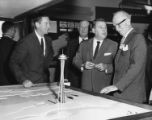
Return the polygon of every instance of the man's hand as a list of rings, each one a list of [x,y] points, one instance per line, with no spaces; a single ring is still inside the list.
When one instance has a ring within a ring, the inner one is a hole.
[[[23,86],[26,88],[28,88],[34,86],[32,82],[30,80],[26,80],[23,82]]]
[[[105,94],[107,94],[111,92],[117,91],[118,89],[116,86],[112,85],[113,86],[109,86],[104,88],[100,91],[100,93]]]
[[[85,69],[93,69],[95,64],[89,61],[87,61],[84,65]]]
[[[102,63],[98,63],[100,64],[96,64],[95,67],[96,68],[100,71],[103,71],[107,69],[107,65]]]

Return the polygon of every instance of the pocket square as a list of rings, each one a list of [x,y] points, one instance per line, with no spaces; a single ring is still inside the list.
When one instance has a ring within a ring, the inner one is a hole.
[[[129,49],[128,45],[122,44],[121,44],[119,48],[120,49],[124,51],[127,51]]]
[[[112,54],[113,53],[104,53],[104,56],[108,56]]]

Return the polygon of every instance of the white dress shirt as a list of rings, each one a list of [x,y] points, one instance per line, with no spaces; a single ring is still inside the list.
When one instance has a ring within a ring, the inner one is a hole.
[[[93,55],[94,55],[97,44],[98,41],[100,42],[100,47],[98,48],[100,48],[103,42],[103,40],[98,40],[96,38],[94,38],[93,41]]]
[[[79,36],[79,44],[84,40],[88,40],[88,37],[83,38]]]

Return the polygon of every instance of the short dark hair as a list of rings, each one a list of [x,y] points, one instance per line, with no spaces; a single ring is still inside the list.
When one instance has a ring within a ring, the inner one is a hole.
[[[94,20],[93,23],[93,27],[95,27],[96,23],[99,22],[106,22],[105,19],[101,18],[98,18]]]
[[[5,21],[2,25],[2,32],[5,33],[11,28],[16,25],[12,22],[10,21]]]
[[[35,28],[35,23],[37,22],[41,22],[42,18],[45,17],[49,17],[49,16],[42,14],[36,14],[33,16],[32,23],[32,27]]]

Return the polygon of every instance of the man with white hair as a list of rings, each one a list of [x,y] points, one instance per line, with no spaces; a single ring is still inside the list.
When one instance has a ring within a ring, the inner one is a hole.
[[[104,88],[99,92],[107,94],[111,92],[113,92],[113,95],[118,98],[123,99],[130,101],[141,103],[142,103],[146,100],[145,81],[145,69],[146,57],[147,47],[145,41],[145,39],[142,34],[137,33],[134,29],[131,24],[131,15],[124,11],[119,11],[115,13],[113,17],[113,24],[122,37],[122,38],[118,52],[115,59],[115,72],[113,81],[113,85]]]
[[[87,21],[80,21],[79,30],[79,43],[80,43],[84,40],[88,40],[89,24],[89,22]]]

